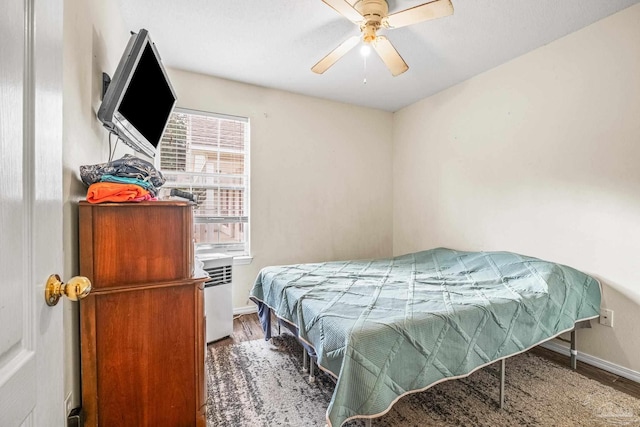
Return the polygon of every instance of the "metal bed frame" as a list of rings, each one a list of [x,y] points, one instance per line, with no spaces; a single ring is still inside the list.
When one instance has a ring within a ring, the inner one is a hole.
[[[570,369],[577,370],[577,359],[578,353],[577,349],[576,330],[583,328],[591,328],[590,320],[584,320],[576,323],[574,327],[570,332],[570,339],[566,339],[559,336],[555,338],[570,344]],[[499,374],[500,378],[499,389],[499,408],[503,410],[505,402],[505,388],[506,366],[506,357],[500,360]],[[315,377],[314,358],[310,356],[305,347],[302,346],[303,371],[309,373],[308,381],[312,383],[315,382]],[[371,427],[373,419],[371,418],[364,418],[365,423],[365,427]],[[278,335],[281,335],[281,324],[278,320]]]

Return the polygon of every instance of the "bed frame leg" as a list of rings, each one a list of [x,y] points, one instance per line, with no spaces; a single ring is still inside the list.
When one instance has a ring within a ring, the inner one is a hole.
[[[576,342],[576,331],[575,329],[571,331],[570,349],[571,367],[574,370],[578,369],[577,368],[577,356],[578,354]]]
[[[314,383],[315,381],[315,376],[314,361],[312,357],[309,357],[309,381],[310,383]]]
[[[305,348],[303,346],[302,351],[303,365],[302,369],[304,373],[308,372],[308,354]]]
[[[505,391],[505,385],[506,363],[506,359],[502,359],[500,362],[500,399],[499,406],[500,404],[500,409],[504,409]]]

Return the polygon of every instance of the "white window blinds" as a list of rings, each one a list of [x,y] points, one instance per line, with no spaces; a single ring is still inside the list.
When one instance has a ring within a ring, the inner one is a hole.
[[[249,212],[248,199],[249,167],[249,123],[247,118],[237,117],[180,109],[176,109],[171,116],[161,142],[159,153],[159,166],[166,179],[160,196],[169,196],[170,190],[174,188],[193,193],[197,198],[197,205],[194,211],[194,223],[195,241],[199,248],[210,247],[212,252],[220,252],[235,255],[249,255],[248,240]]]

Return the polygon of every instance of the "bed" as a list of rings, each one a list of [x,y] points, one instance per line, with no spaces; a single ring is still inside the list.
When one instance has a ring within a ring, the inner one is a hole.
[[[271,312],[294,329],[300,339],[313,353],[319,367],[336,378],[336,387],[327,411],[327,425],[336,427],[355,417],[369,419],[385,414],[399,398],[406,394],[423,390],[442,381],[466,376],[479,368],[522,352],[574,328],[576,323],[599,316],[601,289],[597,280],[570,267],[510,252],[463,252],[443,247],[384,259],[329,262],[266,267],[259,272],[250,294],[252,300],[258,304],[267,340],[270,332],[268,321]]]

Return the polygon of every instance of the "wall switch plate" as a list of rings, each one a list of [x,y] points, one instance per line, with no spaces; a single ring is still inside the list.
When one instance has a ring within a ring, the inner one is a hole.
[[[599,323],[605,326],[612,327],[613,327],[613,310],[602,308],[600,314]]]

